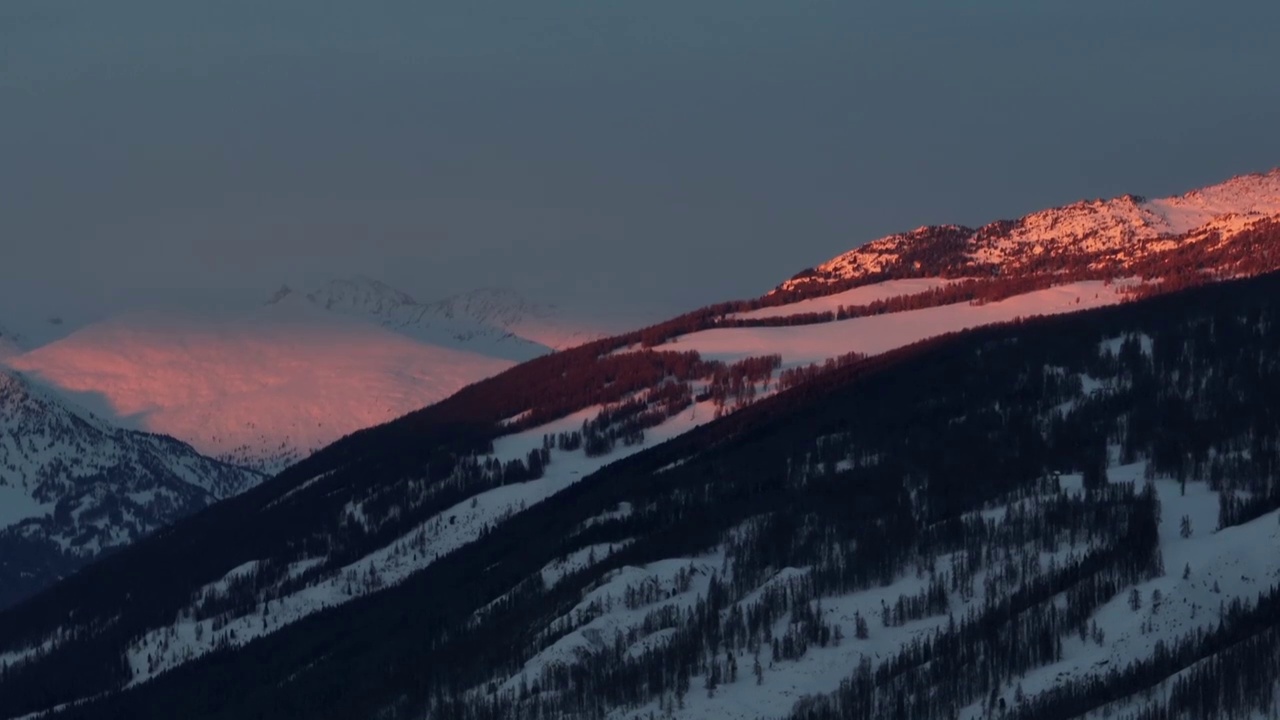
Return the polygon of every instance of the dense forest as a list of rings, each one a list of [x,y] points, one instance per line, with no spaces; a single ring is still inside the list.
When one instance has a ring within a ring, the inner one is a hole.
[[[1181,569],[1164,567],[1156,530],[1162,515],[1153,482],[1204,482],[1221,497],[1220,526],[1237,526],[1280,508],[1280,418],[1280,278],[1269,276],[1193,289],[1111,308],[966,332],[812,371],[798,385],[617,463],[508,518],[400,583],[314,614],[240,648],[229,645],[140,686],[62,711],[59,717],[268,717],[504,718],[603,717],[615,710],[676,714],[684,704],[759,682],[804,657],[933,619],[932,629],[880,661],[850,664],[840,686],[796,705],[795,717],[946,718],[974,704],[1008,717],[1072,717],[1170,682],[1168,697],[1130,708],[1144,717],[1192,717],[1202,708],[1266,710],[1275,689],[1276,589],[1222,608],[1209,632],[1044,693],[1018,699],[1009,688],[1014,678],[1061,660],[1064,644],[1078,636],[1103,644],[1093,618],[1100,605],[1126,599],[1134,585]],[[48,649],[5,664],[0,679],[0,713],[15,715],[116,689],[130,678],[123,652],[145,628],[167,622],[202,586],[248,560],[272,559],[261,572],[283,574],[291,558],[367,553],[404,528],[396,511],[456,477],[463,458],[483,458],[505,422],[524,428],[531,401],[569,387],[606,408],[581,435],[689,401],[680,378],[720,378],[698,386],[729,398],[777,370],[768,357],[732,371],[688,355],[647,351],[631,360],[580,369],[571,351],[539,360],[485,386],[395,423],[350,437],[243,498],[224,503],[80,574],[35,601],[0,615],[0,652],[56,636]],[[528,665],[622,607],[640,619],[572,659]],[[827,608],[905,577],[919,578],[876,611],[834,623]],[[674,561],[691,569],[590,600],[624,570]],[[331,526],[351,501],[386,509],[385,524]],[[549,582],[543,572],[560,558],[585,555],[591,559]],[[1143,462],[1147,478],[1109,483],[1108,472]],[[425,517],[439,509],[428,501],[408,514]],[[199,611],[212,618],[229,610],[214,603]],[[1049,566],[1035,559],[1048,549],[1059,553]],[[1066,476],[1083,478],[1078,492],[1063,484]],[[805,568],[803,574],[778,577],[781,568]],[[250,575],[243,595],[258,602]],[[566,438],[543,439],[559,453]]]

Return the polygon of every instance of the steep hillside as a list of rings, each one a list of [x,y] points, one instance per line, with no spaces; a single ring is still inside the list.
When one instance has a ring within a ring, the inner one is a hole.
[[[0,371],[0,608],[45,587],[108,550],[118,548],[213,502],[239,493],[261,481],[260,475],[200,456],[190,446],[164,436],[121,430],[33,385],[17,374]]]
[[[1019,322],[952,335],[782,382],[775,359],[728,367],[670,353],[609,354],[609,344],[535,360],[393,424],[354,435],[267,483],[87,569],[33,602],[0,615],[0,649],[10,666],[0,683],[0,715],[12,716],[90,697],[59,717],[244,717],[248,716],[457,718],[678,717],[1063,717],[1172,708],[1192,718],[1204,703],[1235,711],[1263,708],[1280,667],[1277,458],[1280,434],[1272,409],[1280,396],[1280,277],[1268,275],[1062,317]],[[594,395],[576,402],[589,412],[532,416],[518,410],[533,399],[590,386],[592,366],[619,396]],[[620,400],[653,384],[652,372],[693,396],[644,394],[645,408]],[[1228,667],[1244,667],[1228,694],[1207,683]],[[744,406],[719,420],[690,429],[725,403]],[[627,418],[657,411],[651,425],[626,425]]]

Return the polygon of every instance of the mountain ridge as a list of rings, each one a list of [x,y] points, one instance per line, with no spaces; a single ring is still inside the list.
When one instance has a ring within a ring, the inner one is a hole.
[[[482,287],[429,302],[420,302],[407,293],[379,280],[358,275],[332,279],[311,290],[295,293],[285,287],[268,302],[278,302],[299,294],[313,305],[333,312],[372,319],[387,328],[427,339],[447,338],[464,342],[480,341],[493,344],[512,359],[525,360],[537,355],[600,337],[599,333],[576,329],[566,325],[557,306],[538,303],[511,289],[496,287]]]
[[[998,220],[976,228],[954,225],[927,226],[873,240],[800,273],[773,289],[773,294],[795,291],[820,292],[823,285],[844,286],[887,276],[903,276],[922,269],[933,259],[932,273],[947,277],[977,277],[1034,272],[1053,272],[1052,264],[1085,264],[1100,271],[1123,274],[1128,263],[1179,247],[1178,240],[1196,242],[1221,234],[1238,232],[1260,221],[1280,216],[1280,167],[1267,172],[1238,175],[1224,182],[1153,201],[1131,193],[1108,200],[1084,200],[1032,213],[1015,220]],[[930,255],[934,258],[918,258],[916,254]]]
[[[185,443],[164,436],[121,429],[46,390],[34,386],[20,374],[0,369],[0,606],[7,605],[65,575],[104,552],[119,548],[208,504],[240,493],[262,480],[258,474],[205,458]]]

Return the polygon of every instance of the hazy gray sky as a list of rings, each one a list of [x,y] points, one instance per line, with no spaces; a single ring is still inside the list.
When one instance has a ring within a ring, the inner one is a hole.
[[[853,0],[338,2],[330,0],[5,0],[0,3],[0,303],[0,317],[36,312],[118,308],[138,303],[263,296],[278,284],[357,272],[379,277],[426,300],[480,286],[506,286],[584,310],[666,314],[712,301],[757,294],[793,273],[876,236],[933,222],[979,223],[1077,199],[1125,193],[1165,194],[1280,164],[1279,3],[1103,0],[876,2]]]

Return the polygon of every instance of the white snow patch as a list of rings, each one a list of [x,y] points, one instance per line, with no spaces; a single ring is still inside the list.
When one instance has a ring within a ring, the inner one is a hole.
[[[678,349],[699,351],[706,358],[730,362],[753,356],[781,353],[785,365],[815,363],[851,352],[879,354],[914,342],[946,333],[1020,318],[1065,313],[1119,303],[1126,299],[1121,291],[1126,284],[1086,281],[1067,284],[981,305],[963,303],[912,311],[804,326],[755,328],[720,328],[697,332],[679,338]]]

